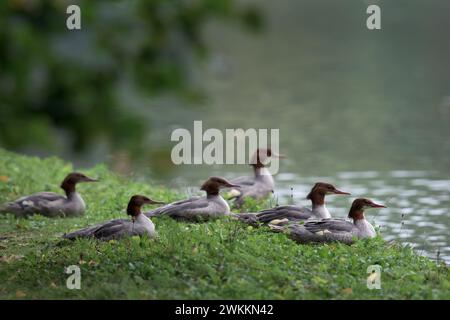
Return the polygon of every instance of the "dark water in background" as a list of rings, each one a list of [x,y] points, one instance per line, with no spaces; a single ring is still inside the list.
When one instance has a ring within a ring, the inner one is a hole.
[[[147,141],[149,146],[142,151],[145,160],[130,164],[100,145],[76,162],[80,165],[89,165],[105,160],[118,170],[143,173],[170,186],[196,186],[209,175],[236,176],[250,171],[247,166],[173,166],[169,154],[174,144],[169,140],[172,130],[181,127],[192,130],[194,120],[203,120],[203,128],[280,128],[280,148],[289,158],[282,162],[277,180],[277,194],[280,203],[288,202],[293,187],[295,202],[308,205],[304,198],[314,181],[329,181],[357,196],[365,196],[387,204],[389,209],[368,212],[369,220],[381,226],[384,238],[413,244],[419,252],[435,258],[439,249],[440,256],[450,262],[449,228],[450,220],[450,40],[450,2],[446,0],[349,1],[319,0],[299,1],[295,0],[263,1],[244,0],[259,5],[265,11],[266,29],[256,37],[238,28],[216,24],[210,26],[205,35],[212,49],[209,61],[199,68],[192,67],[192,82],[205,88],[208,100],[200,106],[188,106],[170,97],[146,99],[129,92],[130,106],[147,109],[149,125],[152,129]],[[367,4],[379,4],[382,9],[382,31],[368,31],[365,26]],[[333,216],[344,217],[352,197],[336,197],[327,199]],[[73,161],[73,155],[62,154]]]
[[[281,149],[290,155],[290,160],[284,164],[289,172],[309,172],[313,174],[331,174],[338,171],[395,170],[440,170],[444,176],[450,175],[450,43],[448,39],[450,1],[395,1],[377,1],[382,7],[382,31],[368,31],[365,26],[365,1],[306,1],[282,0],[275,3],[271,1],[257,1],[266,11],[266,29],[262,34],[255,36],[219,25],[212,25],[207,34],[213,53],[208,64],[192,73],[192,81],[205,87],[209,99],[204,105],[189,108],[170,100],[145,102],[158,110],[152,113],[152,124],[155,128],[150,139],[154,148],[161,147],[162,167],[167,167],[167,157],[173,144],[168,141],[173,128],[183,127],[192,130],[193,120],[203,120],[203,128],[280,128]],[[158,167],[155,172],[173,174]],[[150,159],[158,163],[159,154]]]

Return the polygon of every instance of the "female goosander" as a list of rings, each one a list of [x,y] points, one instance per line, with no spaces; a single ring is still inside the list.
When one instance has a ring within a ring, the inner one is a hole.
[[[258,148],[253,156],[250,164],[253,168],[255,176],[251,177],[246,176],[237,178],[231,180],[232,183],[240,185],[241,189],[233,189],[229,191],[235,200],[234,205],[237,207],[241,207],[244,203],[247,196],[258,200],[266,197],[274,191],[275,183],[271,174],[265,166],[265,164],[270,157],[277,158],[283,158],[286,156],[273,152],[270,148],[266,149]]]
[[[118,239],[129,236],[139,235],[147,235],[152,238],[156,235],[155,227],[152,221],[141,212],[141,207],[145,204],[163,204],[163,202],[155,201],[141,195],[133,195],[128,203],[127,214],[131,216],[131,219],[116,219],[89,227],[67,234],[63,234],[63,238],[73,240],[77,238],[94,238],[106,241],[114,239]]]
[[[66,197],[52,192],[41,192],[22,197],[13,202],[3,205],[0,209],[0,213],[11,213],[19,217],[21,217],[36,214],[41,214],[50,217],[62,216],[66,217],[71,216],[76,216],[84,214],[86,208],[85,203],[80,194],[76,193],[76,184],[82,182],[95,182],[99,180],[95,179],[92,179],[81,173],[74,172],[67,175],[60,186],[66,192]]]
[[[206,197],[194,198],[175,202],[146,213],[147,216],[167,215],[176,219],[200,221],[218,217],[226,215],[230,215],[230,209],[228,204],[219,194],[219,190],[223,188],[236,187],[240,187],[237,185],[232,183],[221,177],[211,177],[206,181],[204,182],[200,189],[206,192]]]
[[[283,226],[269,225],[271,229],[277,231],[288,232],[291,238],[297,242],[302,243],[324,243],[337,241],[349,244],[353,243],[355,238],[359,239],[376,237],[376,233],[372,225],[365,219],[364,210],[368,208],[385,208],[385,206],[364,198],[357,198],[353,203],[349,212],[348,217],[352,219],[354,223],[341,219],[326,219],[319,221],[311,221],[304,224],[295,223],[282,227]]]
[[[324,219],[331,218],[331,215],[325,205],[325,196],[331,194],[346,195],[350,195],[350,193],[339,190],[331,184],[322,182],[317,182],[310,191],[306,198],[310,200],[312,204],[312,209],[293,205],[278,206],[274,208],[263,210],[255,214],[243,214],[239,215],[239,218],[251,224],[264,223],[262,224],[273,223],[282,223],[290,221],[294,221],[305,220],[313,218],[320,219]]]

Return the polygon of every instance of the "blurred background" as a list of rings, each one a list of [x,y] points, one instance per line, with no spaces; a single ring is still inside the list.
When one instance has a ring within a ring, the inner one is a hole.
[[[280,128],[280,148],[289,158],[281,163],[276,199],[281,203],[291,201],[307,205],[304,197],[313,182],[326,179],[341,188],[385,202],[390,208],[372,215],[387,239],[401,239],[432,257],[449,261],[450,195],[450,19],[450,2],[446,0],[357,1],[353,0],[148,0],[115,1],[5,0],[0,3],[0,147],[31,155],[58,155],[80,166],[89,166],[103,161],[119,173],[149,178],[171,186],[197,186],[207,175],[218,174],[230,177],[250,172],[248,166],[176,166],[171,163],[170,152],[175,143],[170,141],[170,132],[180,127],[192,130],[194,120],[203,120],[203,128]],[[381,31],[371,31],[366,28],[366,8],[370,3],[381,6]],[[68,31],[66,25],[68,4],[78,4],[81,8],[81,30]],[[330,204],[337,216],[345,216],[350,199],[331,199]]]

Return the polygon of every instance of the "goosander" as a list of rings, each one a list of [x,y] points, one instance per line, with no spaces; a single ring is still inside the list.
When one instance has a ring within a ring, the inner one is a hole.
[[[266,149],[258,148],[253,156],[250,164],[253,168],[255,176],[251,177],[245,176],[229,180],[233,183],[240,185],[240,189],[230,189],[231,199],[235,198],[234,205],[239,208],[244,204],[246,197],[250,197],[258,200],[266,197],[274,191],[275,183],[271,174],[265,165],[265,164],[270,157],[277,158],[283,158],[286,156],[273,152],[270,148]]]
[[[118,239],[129,236],[142,235],[147,235],[151,238],[156,235],[155,227],[152,221],[141,212],[141,207],[145,204],[163,204],[163,202],[156,201],[141,195],[133,195],[128,203],[127,214],[131,216],[131,219],[116,219],[79,230],[68,234],[64,234],[62,238],[73,240],[77,238],[94,238],[106,241],[114,239]]]
[[[325,205],[325,196],[330,194],[345,195],[350,195],[350,193],[339,190],[331,184],[323,182],[317,182],[312,188],[306,198],[312,202],[312,209],[300,206],[290,205],[278,206],[274,208],[263,210],[257,213],[239,214],[239,219],[251,224],[264,223],[262,224],[273,223],[284,223],[290,221],[294,221],[305,220],[313,218],[320,219],[324,219],[331,218],[331,215]]]
[[[48,217],[65,216],[76,216],[84,214],[86,206],[84,201],[80,194],[76,192],[76,184],[82,182],[95,182],[99,180],[95,179],[92,179],[81,173],[73,172],[66,176],[60,187],[66,192],[66,197],[52,192],[41,192],[22,197],[13,202],[4,205],[0,207],[0,213],[11,213],[19,217],[29,216],[35,214],[41,214]]]
[[[352,219],[354,223],[341,219],[324,219],[320,221],[311,221],[303,224],[293,223],[286,226],[268,225],[272,230],[282,232],[287,232],[294,241],[301,243],[313,243],[342,242],[348,244],[353,243],[355,239],[372,238],[376,236],[375,228],[365,219],[364,210],[368,208],[386,208],[386,206],[377,203],[365,198],[359,198],[354,200],[349,212],[348,217]]]
[[[230,209],[228,204],[219,194],[219,190],[223,188],[235,187],[239,187],[238,185],[234,184],[223,178],[219,177],[211,177],[204,182],[200,189],[206,192],[206,197],[202,197],[192,198],[168,204],[157,209],[146,213],[146,215],[150,217],[160,215],[167,215],[175,219],[201,221],[226,215],[230,215]]]

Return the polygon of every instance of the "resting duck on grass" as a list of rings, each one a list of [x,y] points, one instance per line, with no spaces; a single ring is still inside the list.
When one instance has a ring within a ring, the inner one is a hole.
[[[78,216],[84,214],[86,206],[84,201],[80,194],[76,192],[76,184],[82,182],[95,182],[99,180],[90,178],[81,173],[74,172],[67,175],[60,186],[66,192],[66,197],[52,192],[41,192],[22,197],[13,202],[4,205],[0,207],[0,213],[12,213],[18,217],[22,217],[35,214],[39,214],[50,217],[64,216],[62,217]]]
[[[131,219],[116,219],[89,227],[70,233],[63,235],[63,238],[73,240],[79,238],[94,238],[100,240],[108,241],[109,240],[138,235],[147,235],[152,239],[156,234],[155,227],[152,221],[141,212],[141,207],[146,204],[163,204],[163,202],[155,201],[141,195],[133,195],[128,203],[127,214],[131,216]]]
[[[246,176],[237,178],[231,180],[231,183],[240,185],[240,189],[234,189],[230,190],[231,198],[235,198],[234,205],[239,208],[244,204],[246,196],[257,200],[265,198],[274,191],[275,183],[271,174],[265,165],[269,158],[283,158],[286,156],[275,153],[270,149],[257,149],[250,164],[253,168],[255,176],[251,177]]]
[[[297,242],[302,244],[311,243],[317,243],[340,242],[347,244],[353,243],[355,239],[372,238],[377,236],[373,226],[365,219],[364,210],[368,208],[385,208],[385,205],[377,204],[370,200],[365,198],[359,198],[354,200],[349,212],[348,217],[352,219],[354,223],[341,219],[324,219],[320,221],[311,221],[303,224],[297,223],[293,223],[285,226],[269,225],[270,228],[275,231],[288,233],[290,237]]]
[[[200,197],[174,202],[161,207],[153,211],[148,212],[145,214],[149,217],[161,215],[166,215],[176,219],[192,221],[201,221],[226,215],[230,215],[230,209],[228,204],[219,194],[220,188],[239,187],[239,185],[234,184],[223,178],[219,177],[211,177],[206,181],[204,182],[200,189],[206,192],[206,197]]]
[[[240,214],[238,218],[250,224],[255,225],[259,223],[266,224],[271,223],[273,224],[286,223],[290,221],[300,221],[313,218],[320,219],[324,219],[331,218],[331,215],[325,205],[325,196],[330,194],[345,195],[350,195],[350,193],[338,190],[336,187],[331,184],[322,182],[317,182],[310,191],[306,198],[312,202],[312,209],[300,206],[290,205],[278,206],[274,208],[263,210],[257,213]]]

